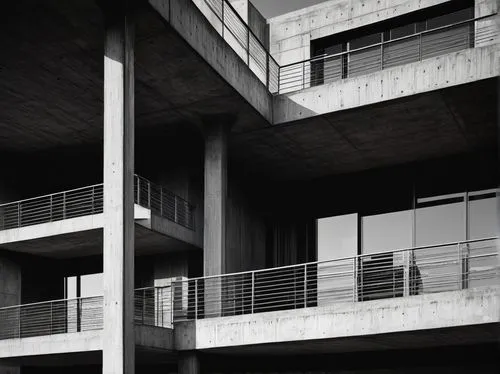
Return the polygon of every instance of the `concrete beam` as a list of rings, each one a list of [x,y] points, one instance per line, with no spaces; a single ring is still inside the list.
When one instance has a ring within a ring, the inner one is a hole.
[[[105,10],[104,101],[104,194],[103,267],[104,298],[103,365],[103,374],[133,374],[135,370],[134,317],[133,295],[134,291],[134,205],[133,190],[134,168],[134,22],[131,15],[133,11],[128,1],[122,2],[111,2]]]
[[[495,77],[499,75],[498,53],[495,46],[468,49],[431,58],[425,60],[391,68],[357,77],[345,79],[321,85],[290,93],[274,96],[274,124],[284,123],[342,110],[349,109],[427,92]]]
[[[417,331],[497,323],[500,322],[500,286],[489,287],[400,298],[354,303],[339,303],[330,306],[229,317],[213,318],[175,324],[175,347],[180,350],[207,349],[276,343],[320,340]]]

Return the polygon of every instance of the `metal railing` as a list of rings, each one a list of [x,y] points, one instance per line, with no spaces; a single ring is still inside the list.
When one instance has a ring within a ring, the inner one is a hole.
[[[328,305],[339,302],[357,302],[457,290],[496,284],[499,278],[499,269],[497,245],[497,238],[484,239],[384,252],[328,261],[310,263],[217,276],[204,277],[175,282],[173,286],[173,317],[175,321],[245,314]]]
[[[277,93],[279,85],[279,66],[259,39],[230,3],[226,0],[199,0],[194,2],[202,12],[214,28],[248,66],[267,88],[272,93]]]
[[[56,221],[88,215],[102,213],[103,209],[103,184],[94,185],[66,191],[0,205],[0,230],[4,230],[21,227]]]
[[[482,45],[496,41],[498,33],[497,27],[494,23],[482,25],[478,24],[488,19],[494,20],[490,14],[489,16],[472,19],[441,27],[416,33],[411,35],[336,54],[323,55],[299,62],[281,66],[279,70],[279,93],[286,93],[343,79],[367,74],[400,65],[424,60],[428,58]]]
[[[103,296],[98,296],[90,297],[58,300],[28,304],[0,308],[0,340],[4,339],[21,338],[98,330],[103,328]],[[136,325],[144,325],[168,328],[172,327],[171,320],[171,297],[170,286],[165,287],[158,287],[144,288],[135,290],[134,299],[135,310],[134,315],[134,321]]]
[[[167,189],[161,186],[152,183],[146,179],[136,175],[134,181],[134,195],[135,203],[150,209],[154,213],[189,229],[195,230],[195,207],[186,200],[176,195]]]
[[[103,184],[94,185],[14,202],[0,205],[0,230],[4,230],[57,221],[89,215],[103,213]],[[194,230],[194,206],[183,199],[162,187],[156,185],[145,179],[135,175],[134,180],[134,202],[151,210],[157,214],[190,229]]]

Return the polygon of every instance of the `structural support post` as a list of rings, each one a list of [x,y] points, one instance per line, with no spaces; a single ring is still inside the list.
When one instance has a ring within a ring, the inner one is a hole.
[[[225,269],[225,251],[226,217],[227,177],[227,127],[224,119],[214,118],[212,123],[206,125],[205,130],[206,135],[205,148],[205,172],[204,195],[204,276],[224,274]],[[220,316],[221,308],[221,278],[212,278],[205,281],[205,315]]]
[[[196,352],[192,351],[180,351],[178,355],[178,374],[199,374],[201,373],[199,360],[196,354]]]
[[[128,0],[118,1],[106,0],[105,4],[104,83],[104,228],[103,232],[104,304],[103,359],[103,374],[133,374],[135,370],[135,346],[133,316],[134,257],[134,199],[133,194],[134,162],[134,26],[131,17],[133,13]]]

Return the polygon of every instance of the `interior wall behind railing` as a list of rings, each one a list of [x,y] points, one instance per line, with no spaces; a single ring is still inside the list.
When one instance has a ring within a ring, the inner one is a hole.
[[[284,65],[309,59],[311,57],[310,50],[311,40],[323,37],[396,17],[439,4],[450,2],[450,0],[423,0],[419,1],[409,0],[374,1],[348,0],[331,0],[326,2],[269,19],[270,35],[270,52],[280,65]]]

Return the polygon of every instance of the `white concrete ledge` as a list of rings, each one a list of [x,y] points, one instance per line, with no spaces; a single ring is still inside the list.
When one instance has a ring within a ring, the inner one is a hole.
[[[93,330],[79,333],[70,333],[13,339],[0,340],[0,359],[5,358],[12,358],[29,356],[46,355],[81,352],[98,351],[102,350],[102,330]],[[135,337],[136,345],[141,347],[146,350],[148,349],[172,351],[174,342],[172,329],[146,326],[135,326]]]
[[[44,223],[35,225],[25,226],[18,228],[0,231],[0,244],[4,244],[28,240],[32,240],[46,237],[59,235],[102,228],[103,226],[103,214],[89,215],[57,221]]]
[[[204,349],[308,340],[330,339],[346,337],[361,336],[485,324],[500,322],[500,287],[491,287],[400,298],[354,303],[341,303],[330,306],[230,317],[214,318],[175,324],[176,349]]]
[[[496,77],[499,73],[498,54],[496,44],[484,47],[468,49],[431,58],[422,61],[399,66],[353,78],[345,79],[293,92],[274,96],[274,124],[284,123],[333,112],[386,101],[485,79]]]
[[[15,339],[0,340],[0,358],[19,357],[26,356],[45,355],[67,353],[90,351],[97,351],[102,349],[102,345],[101,330],[96,330],[78,333],[71,333]]]

